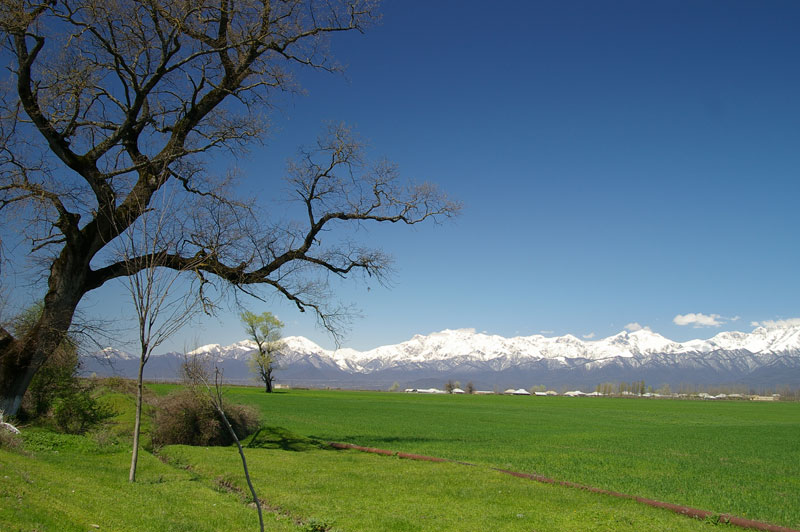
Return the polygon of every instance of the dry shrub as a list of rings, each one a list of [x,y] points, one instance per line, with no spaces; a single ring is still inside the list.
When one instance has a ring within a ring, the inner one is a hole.
[[[97,379],[98,385],[102,385],[112,391],[122,393],[133,395],[136,395],[138,386],[136,380],[132,379],[123,378],[119,376],[113,376],[109,377]],[[146,386],[144,391],[147,391]]]
[[[153,445],[160,446],[178,444],[201,446],[226,446],[235,443],[207,395],[188,390],[183,390],[170,394],[157,402],[152,432]],[[256,431],[260,424],[258,412],[252,407],[225,402],[224,411],[238,438],[241,439]]]
[[[21,436],[3,428],[4,427],[0,427],[0,448],[9,451],[18,451],[22,449],[22,440]]]

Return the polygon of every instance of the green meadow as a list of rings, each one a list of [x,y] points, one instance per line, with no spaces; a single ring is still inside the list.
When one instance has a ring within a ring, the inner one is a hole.
[[[394,393],[327,391],[295,391],[268,395],[247,387],[230,390],[231,399],[256,405],[264,414],[264,422],[324,441],[337,441],[427,455],[551,477],[638,496],[800,528],[800,402],[761,403],[742,401],[705,401],[507,396],[425,395]]]
[[[733,527],[709,520],[699,521],[623,499],[516,478],[493,471],[493,467],[522,471],[797,528],[800,524],[800,448],[800,404],[510,397],[500,396],[426,396],[388,393],[296,390],[266,395],[260,389],[235,387],[225,393],[231,401],[253,404],[260,410],[265,428],[246,440],[246,454],[257,492],[264,502],[267,531],[429,531],[458,530],[561,531],[708,530]],[[154,454],[144,451],[136,485],[127,483],[130,450],[124,434],[130,429],[130,399],[115,393],[108,398],[119,412],[112,425],[85,436],[66,436],[35,428],[25,429],[24,453],[0,449],[0,531],[166,531],[258,530],[257,516],[248,496],[236,447],[219,448],[168,446]],[[422,462],[327,447],[324,442],[332,440],[447,458],[476,465]],[[166,393],[172,386],[150,385],[156,393]]]

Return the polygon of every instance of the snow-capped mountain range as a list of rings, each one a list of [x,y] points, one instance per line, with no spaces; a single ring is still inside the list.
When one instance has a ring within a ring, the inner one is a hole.
[[[791,327],[757,328],[750,332],[723,332],[709,339],[675,342],[649,330],[627,331],[596,341],[585,341],[571,335],[552,337],[538,335],[510,338],[479,333],[471,329],[446,330],[426,335],[417,335],[405,342],[364,351],[346,348],[329,351],[303,337],[286,337],[276,380],[296,385],[373,388],[384,388],[396,382],[402,386],[440,386],[448,379],[470,381],[483,388],[532,385],[592,387],[598,383],[643,380],[656,386],[739,384],[755,387],[800,387],[800,324]],[[246,363],[255,346],[252,341],[244,340],[227,346],[212,344],[195,349],[188,356],[208,356],[224,369],[226,378],[239,381],[251,378]],[[125,377],[138,357],[108,348],[86,363],[86,370],[106,375],[109,371],[98,371],[98,361],[104,360]],[[146,369],[150,378],[175,378],[184,355],[170,354],[152,357]]]

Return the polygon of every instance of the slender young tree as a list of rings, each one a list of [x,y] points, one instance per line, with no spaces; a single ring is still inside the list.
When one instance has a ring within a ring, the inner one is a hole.
[[[208,308],[212,303],[203,298],[202,291],[184,290],[179,286],[183,273],[196,265],[188,264],[186,268],[173,269],[162,267],[158,254],[176,240],[170,233],[171,225],[167,222],[176,210],[174,191],[171,186],[166,186],[151,200],[150,207],[131,225],[126,228],[115,242],[121,259],[129,268],[129,274],[122,278],[131,298],[136,315],[138,328],[139,358],[135,418],[129,481],[134,483],[137,469],[143,398],[143,371],[154,350],[191,320],[202,307]]]
[[[372,0],[123,0],[0,0],[0,43],[6,55],[11,79],[0,94],[0,211],[8,228],[16,224],[43,272],[43,310],[39,321],[21,338],[0,326],[0,409],[13,416],[34,374],[66,335],[79,304],[87,293],[155,262],[161,267],[192,273],[199,287],[212,282],[264,298],[276,292],[294,303],[300,311],[311,310],[330,331],[339,331],[347,310],[331,301],[327,277],[363,274],[381,280],[391,264],[385,253],[356,245],[346,232],[368,222],[413,224],[453,216],[460,208],[430,185],[402,183],[393,164],[367,160],[363,145],[345,127],[333,126],[312,149],[304,150],[289,169],[290,194],[300,207],[294,219],[268,219],[270,213],[238,198],[229,174],[218,170],[226,154],[238,155],[266,132],[266,113],[279,91],[296,91],[292,75],[297,69],[338,70],[326,47],[326,38],[340,32],[363,31],[376,17]],[[186,199],[170,219],[175,239],[153,253],[126,261],[115,256],[113,242],[148,211],[158,191],[172,182]],[[19,270],[19,265],[9,261],[2,272]]]
[[[249,363],[251,371],[255,373],[264,384],[266,393],[272,393],[274,377],[273,373],[276,368],[277,358],[284,346],[282,339],[282,329],[284,325],[280,320],[271,313],[267,312],[257,315],[249,311],[244,311],[239,315],[248,337],[256,343],[256,350],[251,356]]]

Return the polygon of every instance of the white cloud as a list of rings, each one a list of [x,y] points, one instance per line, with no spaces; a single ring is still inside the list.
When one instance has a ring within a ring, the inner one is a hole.
[[[783,328],[793,327],[800,326],[800,318],[788,318],[790,319],[772,320],[767,320],[759,322],[755,321],[751,322],[752,327],[764,327],[768,329]]]
[[[674,323],[681,326],[691,325],[695,328],[706,327],[719,327],[729,319],[723,317],[718,314],[713,314],[707,315],[700,313],[689,313],[684,315],[676,315],[673,320]]]
[[[641,325],[637,322],[633,322],[626,325],[625,325],[624,329],[630,332],[635,332],[641,330],[651,331],[650,327],[648,326],[643,326]]]
[[[540,330],[539,333],[542,334],[552,334],[555,332],[552,330]]]
[[[582,334],[582,338],[587,339],[591,339],[595,337],[595,333],[593,332],[592,332],[591,333],[583,335]]]

